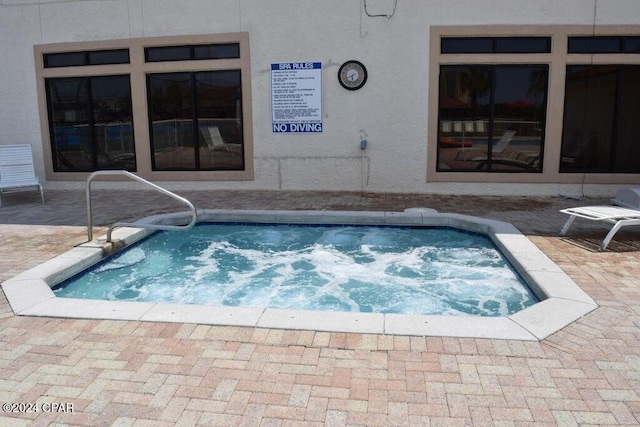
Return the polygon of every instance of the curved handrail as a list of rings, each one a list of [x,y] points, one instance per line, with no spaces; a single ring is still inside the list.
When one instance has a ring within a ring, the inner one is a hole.
[[[187,205],[191,212],[192,219],[187,225],[168,225],[154,224],[136,223],[116,222],[108,228],[107,235],[107,242],[111,242],[111,235],[114,228],[119,227],[131,227],[144,228],[156,230],[170,230],[174,231],[191,229],[197,220],[197,213],[195,207],[190,201],[144,179],[134,174],[124,170],[102,170],[91,173],[87,179],[86,186],[87,212],[88,225],[87,225],[88,241],[92,241],[93,237],[92,228],[91,186],[91,183],[95,177],[103,175],[122,175],[144,184],[159,192],[168,196]]]

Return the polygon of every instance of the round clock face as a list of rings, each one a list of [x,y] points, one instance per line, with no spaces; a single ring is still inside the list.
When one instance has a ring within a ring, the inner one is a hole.
[[[357,61],[352,60],[344,63],[340,68],[338,74],[338,78],[340,83],[345,89],[352,90],[360,89],[366,83],[367,77],[367,71],[363,64]]]

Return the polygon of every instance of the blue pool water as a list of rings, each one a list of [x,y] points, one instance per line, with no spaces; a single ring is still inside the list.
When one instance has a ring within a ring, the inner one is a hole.
[[[159,232],[54,288],[57,297],[194,304],[383,313],[507,316],[539,301],[486,236],[445,228],[419,228],[397,227],[205,224],[184,232]]]

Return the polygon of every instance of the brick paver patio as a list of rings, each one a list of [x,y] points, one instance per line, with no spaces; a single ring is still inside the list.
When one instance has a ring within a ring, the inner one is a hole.
[[[52,319],[15,316],[0,292],[0,403],[15,403],[0,414],[0,425],[224,425],[268,426],[417,425],[639,425],[640,417],[640,229],[622,230],[604,254],[595,251],[608,228],[577,221],[567,238],[555,237],[565,218],[557,209],[583,204],[606,203],[605,199],[516,198],[302,192],[213,191],[209,192],[179,192],[200,208],[281,209],[398,210],[410,207],[429,207],[441,211],[464,213],[512,222],[578,283],[601,307],[542,342],[432,337],[375,335],[120,321]],[[40,205],[37,194],[6,194],[0,213],[0,283],[87,240],[84,191],[47,191],[47,203]],[[96,190],[94,198],[96,233],[105,231],[104,226],[118,220],[132,220],[177,207],[161,195],[142,191]],[[38,412],[5,412],[29,409],[16,404],[34,404]]]

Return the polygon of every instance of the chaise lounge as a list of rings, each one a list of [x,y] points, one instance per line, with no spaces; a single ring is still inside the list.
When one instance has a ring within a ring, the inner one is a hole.
[[[0,207],[2,206],[1,197],[4,192],[28,191],[35,188],[40,192],[41,199],[44,204],[44,197],[43,188],[35,174],[31,147],[28,143],[20,145],[0,145]]]
[[[570,216],[560,231],[560,236],[564,236],[576,218],[580,218],[612,224],[613,226],[601,244],[599,250],[604,251],[616,233],[624,226],[640,225],[640,188],[619,190],[616,196],[612,201],[616,206],[588,206],[563,209],[559,211]]]

